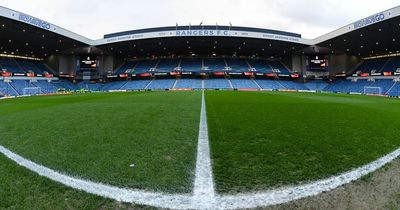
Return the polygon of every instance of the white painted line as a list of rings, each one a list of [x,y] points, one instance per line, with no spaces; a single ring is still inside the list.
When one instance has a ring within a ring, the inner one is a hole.
[[[234,195],[215,195],[215,201],[210,205],[203,205],[210,199],[199,200],[198,203],[194,202],[198,197],[191,195],[174,195],[170,194],[146,192],[147,191],[125,189],[71,177],[60,173],[46,167],[37,164],[14,153],[0,145],[0,152],[18,164],[42,176],[69,187],[89,193],[116,200],[122,202],[133,203],[162,208],[175,209],[222,209],[238,209],[263,207],[285,203],[312,196],[332,190],[338,187],[349,183],[377,170],[400,156],[400,149],[393,152],[369,164],[346,173],[333,177],[308,184],[256,193],[250,193]]]
[[[312,196],[315,196],[324,192],[327,192],[341,186],[357,180],[379,169],[385,165],[391,162],[400,156],[400,149],[397,150],[371,163],[351,171],[330,178],[317,181],[312,183],[291,187],[287,187],[258,193],[248,194],[243,194],[228,196],[222,196],[218,198],[216,209],[229,209],[248,208],[252,208],[275,205],[281,204]]]
[[[193,196],[193,202],[198,204],[201,203],[204,209],[208,209],[214,206],[215,198],[214,183],[211,163],[209,142],[207,120],[206,111],[205,94],[203,90],[202,95],[201,109],[198,142],[196,168],[194,185]]]
[[[162,208],[189,209],[192,205],[192,195],[171,195],[160,193],[155,193],[136,190],[125,189],[89,181],[68,176],[60,173],[48,168],[35,163],[20,156],[0,145],[0,152],[10,159],[14,161],[18,164],[42,176],[69,187],[89,193],[123,202],[134,203]]]

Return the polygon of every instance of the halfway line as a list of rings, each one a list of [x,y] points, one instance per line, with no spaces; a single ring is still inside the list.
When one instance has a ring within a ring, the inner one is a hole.
[[[211,162],[209,142],[207,121],[205,99],[205,93],[203,90],[202,95],[201,112],[200,117],[199,134],[198,141],[197,156],[195,177],[193,195],[193,202],[197,203],[197,204],[201,203],[204,208],[207,208],[207,206],[213,206],[215,199],[214,181],[213,178]]]

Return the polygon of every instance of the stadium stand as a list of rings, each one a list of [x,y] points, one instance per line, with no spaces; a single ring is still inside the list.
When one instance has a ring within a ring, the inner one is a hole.
[[[203,59],[204,67],[205,69],[203,70],[216,71],[224,71],[227,67],[227,65],[224,59],[212,58],[206,58],[208,59]]]
[[[161,90],[172,89],[173,85],[174,85],[176,80],[168,79],[165,79],[161,80],[153,80],[149,85],[147,88],[147,89],[154,90]]]
[[[52,70],[44,64],[42,62],[34,60],[19,59],[13,58],[2,58],[4,57],[0,58],[0,68],[1,70],[13,73],[18,73],[23,74],[28,72],[32,72],[36,74],[44,74],[45,72],[49,73],[54,74],[54,71]]]
[[[138,63],[139,62],[133,61],[128,61],[126,62],[119,68],[115,71],[115,74],[122,74],[131,73],[133,72],[135,67]]]
[[[250,70],[250,67],[247,61],[248,60],[242,59],[234,59],[230,58],[232,59],[226,59],[227,66],[233,71],[241,72],[245,72]]]
[[[73,91],[83,89],[91,91],[114,91],[155,90],[180,89],[210,89],[231,90],[235,89],[288,90],[303,90],[320,91],[340,93],[351,93],[383,95],[393,96],[397,97],[400,96],[400,83],[390,79],[381,79],[371,80],[365,78],[355,80],[348,79],[331,82],[330,84],[324,81],[311,81],[306,83],[302,83],[288,80],[252,79],[162,79],[145,80],[117,81],[106,83],[93,83],[85,81],[78,84],[74,84],[65,80],[52,81],[42,80],[13,80],[9,82],[0,81],[0,93],[12,96],[18,96],[23,95],[25,88],[39,88],[41,94],[49,94],[54,93],[61,89]]]
[[[203,65],[203,59],[193,58],[190,58],[186,59],[182,59],[181,62],[181,66],[180,64],[181,71],[186,72],[198,72],[202,69]]]
[[[104,91],[113,91],[122,90],[122,88],[129,82],[125,81],[114,81],[116,82],[111,82],[104,85],[102,89]]]
[[[392,87],[388,90],[387,94],[390,96],[395,97],[399,97],[400,95],[400,83],[398,82],[394,82]]]
[[[389,72],[396,73],[394,72],[400,73],[400,58],[398,57],[393,57],[395,58],[391,58],[386,64],[383,68],[383,71],[385,72]]]
[[[207,89],[234,89],[229,81],[230,80],[222,79],[207,79],[209,80],[204,80],[204,88]]]
[[[22,80],[14,80],[10,83],[12,87],[16,90],[19,95],[23,95],[23,89],[25,88],[32,87],[36,87],[29,82],[30,81]]]
[[[65,89],[71,91],[78,90],[79,88],[78,86],[68,81],[64,80],[60,80],[58,81],[52,82],[52,83],[55,87]]]
[[[202,86],[203,80],[197,79],[179,79],[181,80],[177,80],[177,81],[174,88],[177,89],[202,89]]]
[[[288,90],[309,90],[308,88],[301,83],[290,81],[285,81],[279,80],[281,81],[277,81],[280,85],[284,87],[283,89]]]
[[[157,72],[167,73],[170,72],[175,71],[179,64],[180,60],[176,59],[162,59],[161,61],[160,59],[156,69],[154,70]]]
[[[148,86],[150,82],[153,82],[149,80],[136,80],[127,82],[122,86],[121,86],[120,90],[143,90]]]
[[[11,83],[5,83],[7,82],[0,81],[0,92],[5,95],[13,96],[17,96],[19,95],[17,91],[9,84]]]
[[[89,81],[83,81],[78,84],[79,89],[82,89],[92,91],[100,91],[102,87],[102,84],[96,83],[92,83]]]
[[[361,65],[356,68],[355,72],[368,73],[377,72],[382,72],[382,71],[384,67],[387,62],[388,59],[376,59],[374,60],[370,60],[364,61]]]
[[[133,71],[135,74],[139,74],[148,72],[152,69],[155,69],[157,66],[159,61],[157,60],[141,60],[143,61],[139,61]]]
[[[290,75],[290,71],[289,73],[288,67],[287,69],[280,61],[270,61],[268,62],[269,64],[272,68],[274,72],[279,74],[286,75]]]
[[[191,72],[198,72],[202,70],[212,72],[219,72],[223,71],[236,72],[241,72],[256,71],[260,73],[276,73],[285,75],[289,75],[290,71],[279,61],[271,61],[255,59],[225,58],[183,58],[181,59],[159,59],[134,61],[127,61],[118,68],[117,69],[114,74],[118,74],[133,73],[138,74],[148,72],[161,72],[166,73],[174,71]]]
[[[53,83],[43,80],[39,80],[34,83],[31,83],[35,86],[40,88],[43,94],[48,94],[57,92],[57,88],[58,89]]]
[[[260,89],[267,90],[275,90],[284,89],[284,87],[279,83],[275,80],[255,80],[257,84],[262,88]]]
[[[0,65],[3,71],[5,71],[13,73],[25,73],[17,63],[15,59],[11,58],[0,58]]]
[[[251,67],[255,69],[257,72],[262,73],[268,74],[270,73],[274,73],[271,66],[269,65],[267,61],[263,60],[258,60],[252,59],[248,61]]]
[[[321,91],[326,90],[324,89],[328,87],[328,83],[324,82],[326,81],[318,80],[312,80],[314,81],[310,81],[306,83],[304,83],[304,86],[309,90]]]
[[[0,79],[0,93],[5,95],[16,96],[24,95],[24,89],[34,88],[38,88],[42,94],[47,94],[54,93],[61,89],[74,91],[82,89],[92,91],[120,91],[147,90],[186,89],[212,89],[231,90],[235,89],[290,90],[303,90],[322,91],[342,93],[376,94],[394,96],[400,96],[400,85],[393,77],[396,73],[400,73],[400,57],[392,57],[363,61],[356,67],[355,71],[364,73],[391,72],[393,76],[386,78],[382,76],[374,78],[370,77],[355,77],[341,80],[337,80],[330,83],[320,80],[312,80],[305,83],[282,79],[262,79],[258,76],[257,79],[244,78],[243,73],[250,71],[265,74],[284,74],[291,75],[290,71],[284,64],[279,61],[275,61],[255,59],[223,58],[190,58],[168,59],[159,59],[127,61],[115,70],[115,74],[165,73],[165,76],[158,77],[154,79],[114,81],[105,83],[95,83],[88,81],[84,81],[74,84],[65,80],[59,80],[49,81],[43,78],[39,79],[26,77],[26,79],[21,78],[17,79],[11,77],[5,82]],[[0,60],[0,66],[3,70],[18,73],[34,72],[36,74],[42,74],[46,72],[54,72],[40,61],[15,58],[2,57]],[[218,78],[202,79],[197,79],[194,75],[201,75],[200,73],[205,71],[212,72],[227,72],[226,75],[234,72],[240,74],[232,74],[234,78],[228,79]],[[188,77],[182,78],[171,78],[168,73],[177,71],[186,72],[192,72],[192,78]]]
[[[253,81],[255,80],[247,79],[232,79],[230,80],[232,84],[234,89],[259,89],[259,86]]]

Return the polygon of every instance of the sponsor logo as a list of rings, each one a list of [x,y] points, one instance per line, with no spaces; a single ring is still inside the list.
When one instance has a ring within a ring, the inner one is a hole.
[[[354,29],[358,29],[375,23],[385,20],[385,18],[386,18],[384,13],[380,13],[366,18],[355,23],[354,24]]]
[[[28,15],[23,14],[19,14],[19,18],[18,19],[23,22],[28,24],[36,26],[43,29],[50,30],[51,28],[51,24],[42,20],[38,19]]]
[[[294,78],[300,78],[300,75],[298,74],[292,74],[291,77]]]
[[[216,76],[222,76],[227,74],[224,72],[214,72],[213,74]]]
[[[170,72],[171,77],[172,76],[176,76],[182,74],[179,72]]]
[[[384,72],[384,76],[392,76],[392,72]]]
[[[265,74],[265,76],[270,77],[276,77],[278,75],[274,73],[267,73],[269,74]]]
[[[4,71],[6,72],[2,72],[2,76],[4,77],[8,77],[12,76],[12,73],[8,72]]]
[[[168,75],[168,73],[154,73],[155,76],[164,76]]]

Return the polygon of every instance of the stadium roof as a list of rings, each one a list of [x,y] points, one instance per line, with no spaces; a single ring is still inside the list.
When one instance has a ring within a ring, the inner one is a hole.
[[[111,53],[127,57],[138,56],[136,57],[159,55],[186,54],[210,54],[226,55],[267,56],[283,56],[295,53],[312,53],[309,47],[316,45],[324,48],[313,47],[318,54],[318,49],[328,49],[328,53],[346,53],[363,57],[384,54],[392,53],[400,49],[400,7],[396,7],[355,22],[315,39],[305,39],[298,34],[273,30],[231,26],[176,26],[136,30],[105,35],[104,39],[92,40],[40,19],[0,6],[0,25],[1,29],[0,44],[0,53],[14,53],[20,55],[30,55],[40,57],[45,57],[52,54],[61,53],[71,54],[80,53]]]

